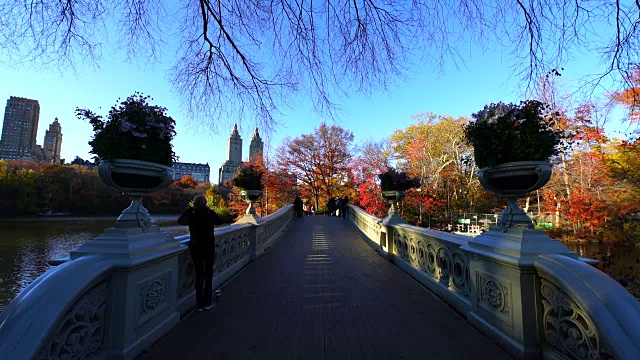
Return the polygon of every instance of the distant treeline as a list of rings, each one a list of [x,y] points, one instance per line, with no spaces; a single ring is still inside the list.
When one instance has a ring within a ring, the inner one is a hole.
[[[61,212],[79,215],[118,214],[131,203],[129,197],[105,185],[98,176],[96,167],[77,165],[63,165],[40,163],[28,161],[6,161],[0,160],[0,217],[6,217],[27,216],[50,211],[54,213]],[[197,193],[204,194],[210,187],[209,183],[196,184],[184,187],[177,182],[165,189],[144,199],[144,205],[151,213],[181,213]]]

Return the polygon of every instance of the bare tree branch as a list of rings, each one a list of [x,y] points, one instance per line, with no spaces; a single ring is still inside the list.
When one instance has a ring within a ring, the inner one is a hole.
[[[487,51],[506,49],[511,53],[512,70],[525,87],[534,86],[548,71],[560,69],[574,56],[583,56],[587,50],[603,63],[584,84],[593,88],[600,86],[605,78],[621,81],[630,88],[629,76],[640,61],[640,0],[626,3],[615,0],[592,2],[576,0],[459,0],[455,2],[442,0],[190,0],[183,2],[155,0],[0,0],[0,63],[9,66],[33,65],[66,69],[80,65],[99,66],[103,51],[121,50],[127,60],[149,65],[159,62],[163,54],[172,54],[177,46],[175,62],[170,71],[173,85],[194,123],[210,129],[236,121],[247,121],[266,130],[276,127],[279,110],[310,100],[319,113],[332,117],[340,106],[339,101],[354,92],[372,94],[405,75],[419,62],[427,62],[441,69],[450,62],[458,66],[466,61],[460,49],[471,48]]]

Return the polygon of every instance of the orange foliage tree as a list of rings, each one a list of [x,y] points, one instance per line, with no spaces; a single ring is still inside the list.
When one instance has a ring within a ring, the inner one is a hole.
[[[305,134],[293,139],[287,138],[277,152],[277,164],[279,169],[296,177],[297,184],[313,199],[316,209],[325,204],[326,199],[343,194],[350,185],[349,178],[349,167],[352,156],[351,145],[354,135],[349,131],[336,125],[328,125],[324,122],[310,134]]]
[[[176,181],[177,185],[183,188],[194,188],[198,185],[198,181],[192,177],[193,176],[186,174],[188,175],[185,175],[180,179]]]

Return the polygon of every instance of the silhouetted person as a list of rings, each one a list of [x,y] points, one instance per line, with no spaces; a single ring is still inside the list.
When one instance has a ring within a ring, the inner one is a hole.
[[[349,197],[345,196],[340,200],[339,209],[340,209],[339,212],[342,218],[345,219],[346,219],[346,215],[348,203],[348,198]]]
[[[207,207],[207,201],[204,195],[197,195],[193,201],[193,207],[190,207],[181,215],[177,221],[180,225],[188,225],[190,234],[190,238],[189,247],[194,266],[196,278],[195,283],[197,311],[208,310],[214,306],[212,303],[212,288],[213,268],[215,257],[215,247],[214,226],[222,224],[222,219],[212,210]]]
[[[335,203],[333,198],[329,198],[327,201],[327,215],[332,216],[336,215],[335,214]]]
[[[293,203],[297,218],[298,217],[302,217],[303,215],[303,202],[299,195],[296,195],[296,196]]]

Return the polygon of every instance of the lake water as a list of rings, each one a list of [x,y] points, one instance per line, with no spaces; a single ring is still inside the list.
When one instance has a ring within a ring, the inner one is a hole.
[[[88,240],[94,238],[102,233],[104,229],[114,225],[116,217],[53,217],[11,220],[0,220],[0,313],[2,313],[11,300],[15,298],[17,294],[43,273],[52,268],[47,262],[49,259],[65,257],[72,251]],[[186,226],[176,226],[176,220],[179,215],[159,215],[151,217],[153,222],[162,226],[164,230],[175,236],[183,235],[189,233]]]
[[[52,268],[47,262],[49,259],[65,257],[72,251],[88,240],[97,237],[105,228],[114,226],[115,217],[90,218],[74,217],[51,217],[15,220],[0,220],[0,314],[12,300],[23,289],[43,273]],[[635,247],[619,247],[581,242],[569,242],[568,246],[579,253],[581,257],[593,258],[600,261],[598,268],[618,280],[627,283],[627,287],[636,297],[640,297],[640,249]],[[159,215],[152,218],[153,222],[162,226],[164,230],[175,236],[188,234],[186,226],[176,226],[177,215]]]
[[[575,251],[582,257],[599,260],[598,268],[620,282],[624,286],[637,298],[640,299],[640,248],[633,246],[616,246],[604,244],[585,242],[569,242],[565,244],[571,249]]]

